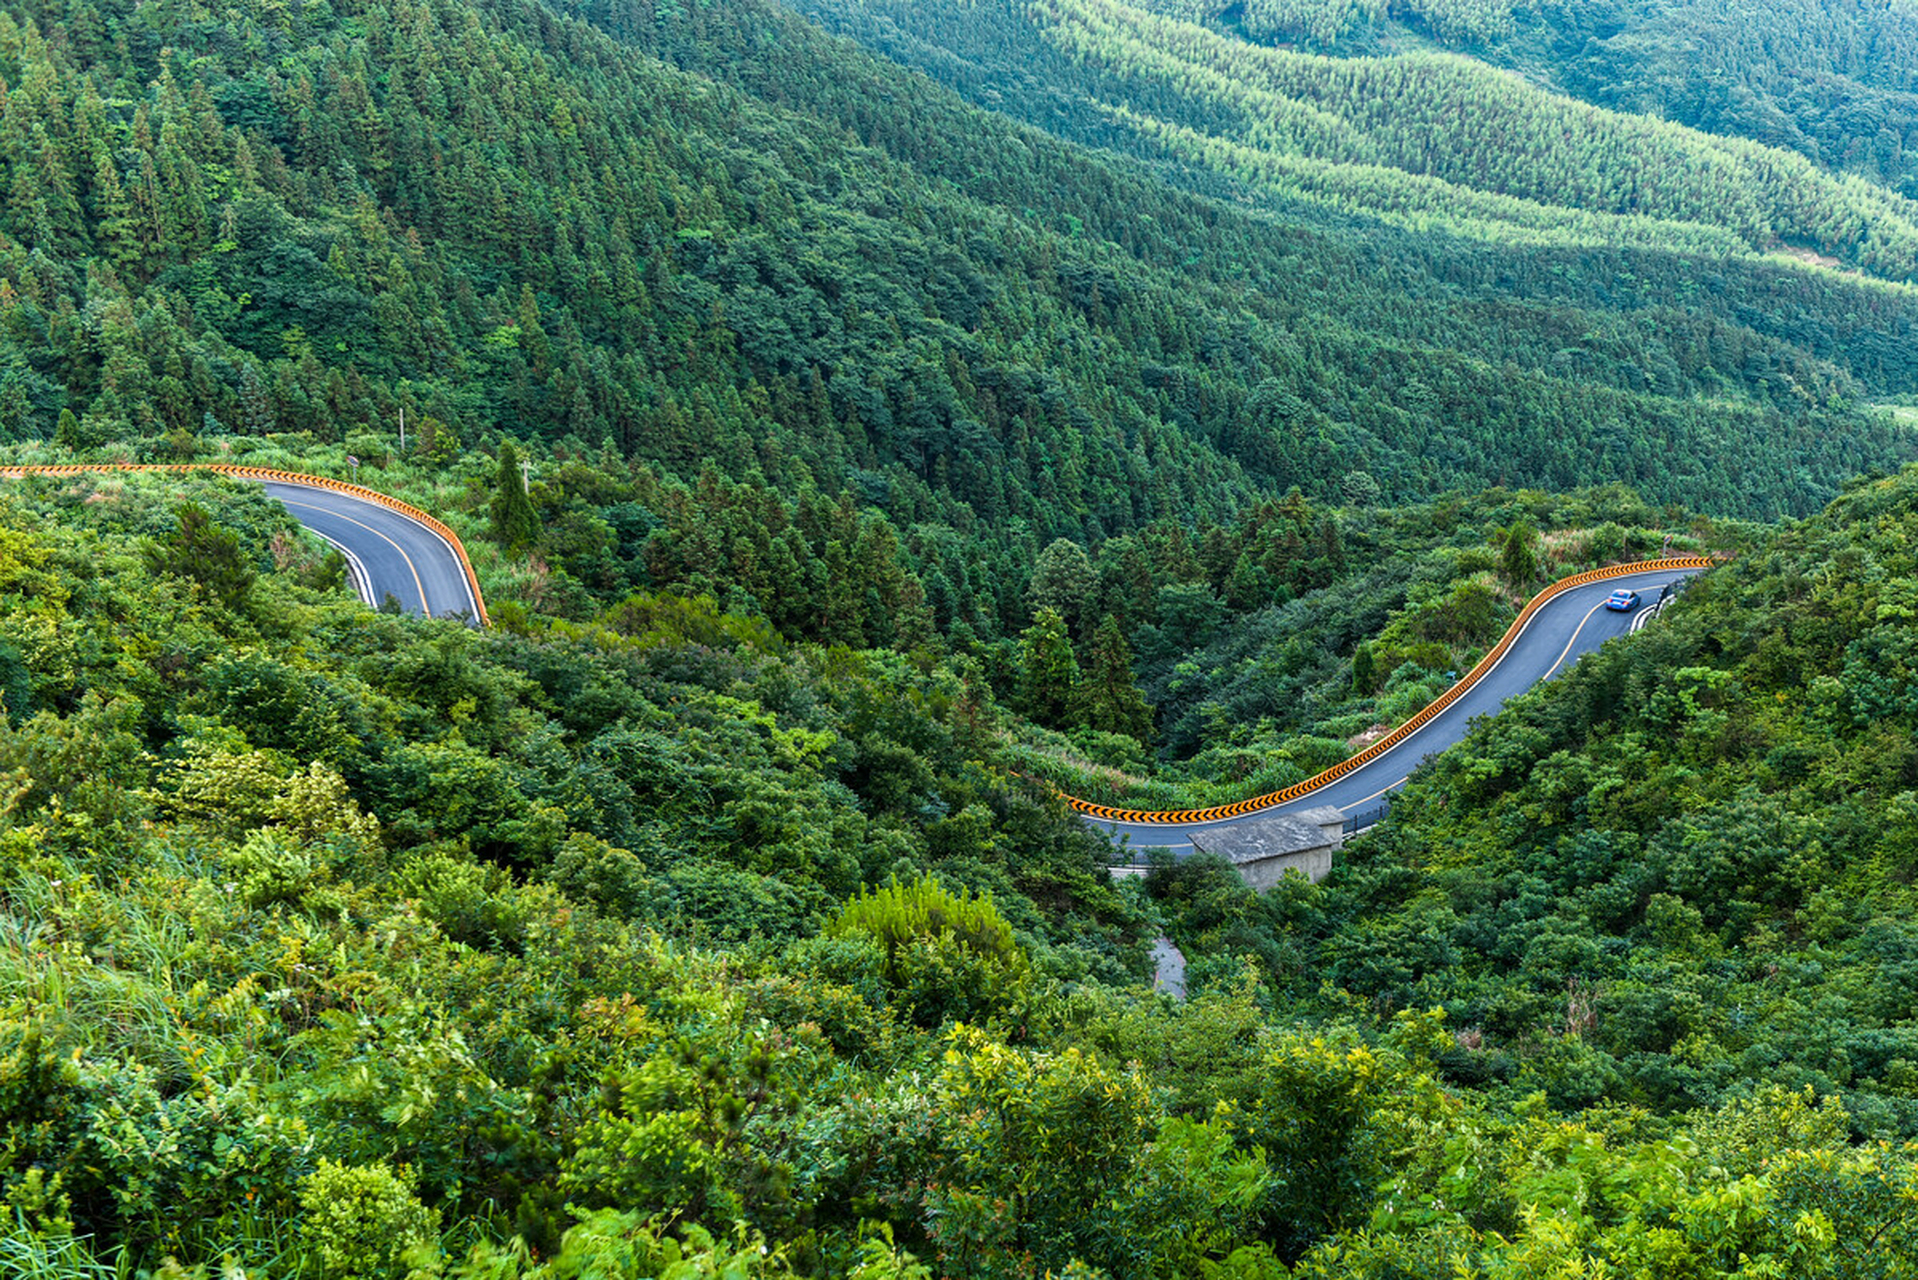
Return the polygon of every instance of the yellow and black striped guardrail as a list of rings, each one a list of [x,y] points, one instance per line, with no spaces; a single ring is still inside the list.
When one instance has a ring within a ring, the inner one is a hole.
[[[1216,822],[1272,808],[1299,799],[1356,770],[1395,747],[1453,704],[1501,661],[1535,614],[1555,597],[1567,591],[1607,579],[1657,571],[1711,567],[1716,562],[1706,556],[1680,556],[1605,567],[1574,574],[1549,585],[1528,602],[1501,638],[1470,671],[1436,699],[1385,737],[1360,752],[1318,774],[1275,792],[1212,808],[1170,811],[1150,811],[1116,808],[1067,795],[1063,797],[1074,810],[1097,819],[1130,824],[1180,826]]]
[[[280,482],[330,490],[387,507],[420,524],[445,540],[458,558],[468,582],[482,625],[489,625],[487,611],[475,571],[458,535],[440,520],[411,505],[376,490],[328,477],[261,467],[221,463],[139,464],[84,463],[51,465],[0,465],[0,477],[18,477],[30,474],[57,476],[99,472],[176,472],[206,470],[240,479]]]

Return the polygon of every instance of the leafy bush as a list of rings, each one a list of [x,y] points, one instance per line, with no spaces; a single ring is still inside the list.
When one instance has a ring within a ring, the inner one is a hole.
[[[1029,979],[1029,959],[1013,938],[1012,930],[989,896],[974,897],[949,891],[930,877],[903,886],[896,879],[849,902],[825,930],[830,937],[870,937],[884,949],[884,980],[920,1026],[933,1027],[948,1021],[972,1021],[990,1017],[1006,1008]]]
[[[589,1276],[597,1280],[785,1280],[798,1274],[784,1250],[741,1228],[732,1238],[717,1237],[697,1224],[682,1225],[674,1236],[660,1220],[632,1212],[602,1210],[587,1215],[566,1233],[559,1253],[544,1263],[534,1262],[518,1240],[510,1247],[483,1246],[451,1274],[458,1280],[567,1280]],[[889,1228],[874,1228],[862,1242],[846,1274],[849,1280],[931,1280],[932,1272],[893,1244]]]
[[[434,1246],[440,1214],[422,1205],[414,1194],[410,1170],[403,1166],[396,1172],[383,1163],[354,1167],[322,1159],[301,1190],[302,1233],[318,1255],[327,1276],[343,1280],[371,1280],[401,1274],[402,1260],[415,1249]]]

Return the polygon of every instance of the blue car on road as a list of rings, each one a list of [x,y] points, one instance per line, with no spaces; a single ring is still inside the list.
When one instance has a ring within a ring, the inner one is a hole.
[[[1640,604],[1640,598],[1638,592],[1622,588],[1613,592],[1605,602],[1605,607],[1613,611],[1628,612],[1634,610]]]

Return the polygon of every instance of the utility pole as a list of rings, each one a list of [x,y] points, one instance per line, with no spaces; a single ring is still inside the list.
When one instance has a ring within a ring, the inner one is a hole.
[[[399,453],[404,457],[406,449],[405,409],[403,403],[399,410]]]
[[[530,458],[521,459],[522,483],[524,492],[530,495],[530,473],[531,463]]]

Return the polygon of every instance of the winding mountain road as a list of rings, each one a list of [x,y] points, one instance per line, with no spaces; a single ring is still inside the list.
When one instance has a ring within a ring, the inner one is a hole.
[[[284,481],[266,481],[265,493],[280,502],[299,523],[344,554],[356,589],[369,606],[379,607],[390,595],[404,612],[433,617],[463,616],[477,625],[481,613],[463,561],[448,540],[404,513],[353,494]]]
[[[1633,630],[1637,614],[1605,610],[1605,597],[1621,586],[1639,591],[1649,609],[1663,591],[1708,566],[1695,556],[1584,573],[1552,585],[1533,600],[1485,660],[1439,700],[1358,757],[1282,793],[1221,810],[1155,815],[1074,802],[1089,822],[1123,847],[1135,850],[1162,848],[1182,857],[1194,851],[1188,834],[1195,829],[1255,821],[1271,814],[1329,805],[1349,814],[1363,812],[1401,784],[1421,761],[1462,741],[1475,718],[1491,714],[1511,698],[1552,677],[1606,641]],[[345,554],[361,596],[376,607],[390,596],[406,611],[434,617],[463,616],[476,626],[486,621],[475,578],[455,535],[430,516],[369,490],[283,474],[257,477],[300,523]]]
[[[1193,851],[1189,833],[1197,829],[1255,821],[1276,814],[1329,805],[1350,815],[1366,811],[1403,783],[1419,762],[1464,740],[1475,718],[1491,714],[1511,698],[1568,668],[1581,656],[1631,629],[1636,614],[1605,610],[1603,600],[1619,586],[1638,590],[1650,609],[1664,588],[1702,571],[1705,562],[1668,561],[1640,572],[1614,571],[1588,582],[1548,589],[1508,635],[1509,647],[1451,695],[1451,700],[1409,731],[1386,738],[1383,749],[1351,766],[1308,781],[1280,802],[1258,805],[1240,813],[1177,814],[1175,821],[1153,821],[1150,816],[1073,801],[1088,822],[1134,853],[1161,847],[1182,858]]]
[[[1636,614],[1606,611],[1603,600],[1619,586],[1637,590],[1650,608],[1664,590],[1701,571],[1711,563],[1699,557],[1680,557],[1591,571],[1553,583],[1526,605],[1516,622],[1478,665],[1440,698],[1372,747],[1323,773],[1278,793],[1208,810],[1155,813],[1121,809],[1066,797],[1089,823],[1132,852],[1163,848],[1180,857],[1193,853],[1190,832],[1328,804],[1348,814],[1362,813],[1404,782],[1421,761],[1462,741],[1475,718],[1493,713],[1507,700],[1552,677],[1606,641],[1633,630]],[[0,476],[29,474],[68,475],[97,470],[210,470],[261,483],[301,524],[345,555],[355,587],[367,604],[378,607],[390,597],[405,612],[431,617],[459,617],[478,627],[488,622],[477,579],[456,533],[430,514],[373,490],[325,477],[225,464],[0,466]]]

